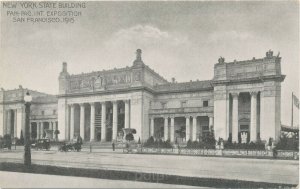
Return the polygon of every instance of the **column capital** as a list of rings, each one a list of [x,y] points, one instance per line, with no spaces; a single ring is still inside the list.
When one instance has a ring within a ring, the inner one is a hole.
[[[239,92],[233,92],[229,93],[231,94],[233,98],[238,98],[239,94]]]
[[[112,104],[117,104],[118,101],[117,100],[113,100],[112,102],[111,100]]]
[[[84,105],[84,103],[79,103],[80,107],[83,107]]]
[[[165,119],[168,119],[169,117],[170,116],[166,115],[162,117]]]
[[[106,105],[106,101],[101,101],[100,104],[102,105]]]
[[[90,104],[89,102],[90,106],[95,106],[95,102],[90,102]]]
[[[250,91],[250,95],[253,97],[257,97],[258,91]]]
[[[185,115],[185,118],[189,118],[189,120],[191,116],[189,115]]]
[[[169,117],[172,119],[176,118],[175,117],[175,115],[170,115]]]
[[[131,101],[128,99],[123,100],[124,103],[129,103]]]
[[[75,105],[75,103],[71,103],[73,104],[67,104],[71,107],[74,107]]]

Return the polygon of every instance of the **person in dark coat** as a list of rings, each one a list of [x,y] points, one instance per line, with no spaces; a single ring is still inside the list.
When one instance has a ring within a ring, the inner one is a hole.
[[[112,146],[113,151],[115,151],[115,143],[113,141]]]

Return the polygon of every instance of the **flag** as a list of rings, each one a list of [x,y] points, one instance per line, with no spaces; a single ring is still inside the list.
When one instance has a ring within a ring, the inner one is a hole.
[[[299,100],[293,93],[293,101],[295,106],[299,109]]]

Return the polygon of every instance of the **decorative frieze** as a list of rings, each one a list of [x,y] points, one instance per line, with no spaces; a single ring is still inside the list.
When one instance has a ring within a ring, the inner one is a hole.
[[[88,91],[92,90],[96,91],[100,90],[104,90],[106,86],[115,85],[119,85],[131,83],[132,81],[130,72],[126,72],[124,73],[120,73],[107,75],[87,76],[78,77],[72,78],[69,81],[69,92],[84,91]],[[139,79],[137,80],[140,80],[140,76]]]

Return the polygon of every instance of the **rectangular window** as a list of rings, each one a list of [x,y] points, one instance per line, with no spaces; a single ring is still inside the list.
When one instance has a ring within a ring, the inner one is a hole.
[[[203,107],[208,107],[208,101],[203,101]]]

